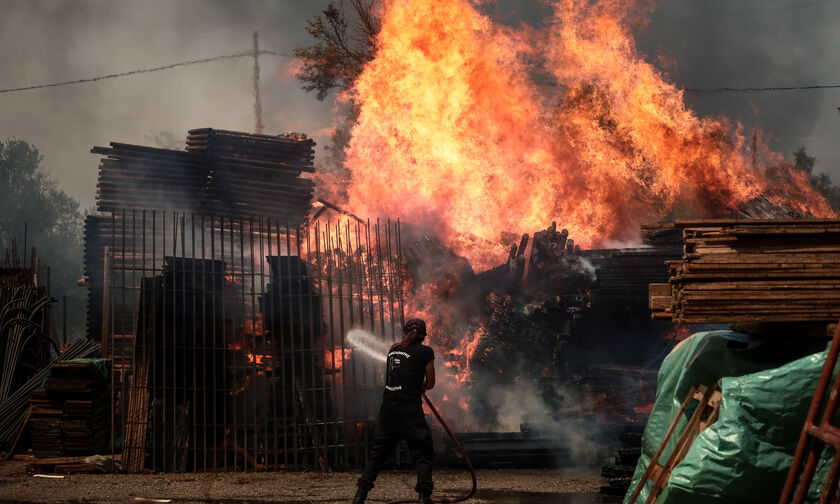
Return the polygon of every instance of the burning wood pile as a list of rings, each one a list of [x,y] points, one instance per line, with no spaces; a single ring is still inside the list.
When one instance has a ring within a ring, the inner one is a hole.
[[[840,245],[840,219],[761,219],[757,220],[688,220],[654,225],[649,227],[682,229],[685,241],[684,253],[681,260],[669,261],[671,276],[668,284],[651,284],[649,300],[654,319],[669,320],[680,323],[797,322],[832,322],[840,318]]]
[[[654,247],[631,249],[580,250],[567,232],[553,224],[546,229],[515,241],[509,235],[510,251],[507,262],[495,268],[475,274],[467,262],[430,236],[423,236],[405,249],[404,256],[409,277],[410,301],[433,321],[435,344],[440,345],[447,371],[454,373],[461,409],[466,411],[464,429],[517,430],[521,421],[543,426],[573,418],[606,423],[644,420],[654,396],[656,355],[664,355],[676,341],[662,336],[675,332],[671,324],[652,322],[646,313],[648,283],[667,280],[662,262],[679,257],[680,250],[672,237],[658,236]],[[497,460],[507,459],[500,452]]]

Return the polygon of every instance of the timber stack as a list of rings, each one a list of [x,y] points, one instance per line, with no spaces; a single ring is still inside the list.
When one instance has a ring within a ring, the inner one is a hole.
[[[309,211],[314,185],[311,179],[300,177],[305,172],[314,172],[314,141],[301,134],[289,134],[278,136],[258,135],[208,128],[189,130],[185,151],[113,142],[107,147],[93,147],[90,152],[106,156],[101,160],[97,190],[97,211],[107,212],[122,209],[162,209],[239,217],[270,217],[301,222]]]
[[[653,318],[683,323],[796,322],[832,322],[840,318],[840,219],[775,219],[735,220],[722,219],[718,220],[687,220],[644,226],[650,228],[682,228],[685,246],[682,260],[668,261],[671,276],[668,284],[650,284],[649,301]]]
[[[108,448],[109,396],[107,389],[107,378],[109,371],[109,361],[105,359],[76,359],[57,363],[50,368],[44,389],[33,391],[30,396],[31,412],[30,422],[33,452],[37,457],[59,457],[68,455],[101,453]]]
[[[260,135],[208,128],[190,130],[187,139],[187,152],[201,154],[209,163],[209,176],[204,194],[205,206],[212,208],[216,214],[257,217],[262,216],[283,217],[299,222],[308,213],[315,183],[310,179],[301,178],[302,172],[314,172],[314,141],[301,134],[291,133],[280,136]]]

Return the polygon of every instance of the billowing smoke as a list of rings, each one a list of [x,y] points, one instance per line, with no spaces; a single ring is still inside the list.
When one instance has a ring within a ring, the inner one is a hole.
[[[4,6],[0,22],[0,64],[2,89],[85,78],[252,50],[254,29],[259,31],[259,49],[291,54],[295,46],[307,41],[306,19],[317,13],[328,2],[274,2],[266,0],[248,0],[232,3],[224,0],[169,2],[104,2],[83,0],[70,3],[15,2]],[[177,147],[183,150],[187,129],[206,127],[252,132],[255,125],[254,107],[253,58],[245,57],[84,84],[0,94],[0,104],[4,112],[0,121],[0,139],[17,138],[35,144],[44,155],[43,166],[63,190],[90,209],[96,189],[98,157],[89,153],[93,145],[106,145],[110,140],[149,145],[148,132],[173,131]],[[291,58],[281,55],[260,55],[260,89],[265,133],[305,132],[319,143],[318,156],[328,141],[332,114],[330,104],[316,101],[302,90],[293,75]]]

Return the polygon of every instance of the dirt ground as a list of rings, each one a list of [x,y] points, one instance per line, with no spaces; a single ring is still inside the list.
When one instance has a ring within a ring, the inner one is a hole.
[[[344,503],[350,501],[355,490],[356,473],[340,472],[326,474],[315,472],[261,473],[195,473],[135,475],[113,474],[70,474],[61,479],[39,478],[27,473],[25,460],[0,462],[0,502],[86,503],[105,502],[126,503],[163,502],[167,499],[176,502],[242,503],[261,502],[302,503]],[[565,470],[478,470],[479,498],[469,500],[475,503],[554,502],[585,503],[596,502],[598,489],[606,481],[597,475]],[[378,480],[376,487],[370,494],[368,502],[380,503],[395,499],[416,498],[413,488],[414,474],[404,471],[384,471]],[[461,495],[470,488],[469,474],[465,471],[444,470],[435,472],[436,497]]]

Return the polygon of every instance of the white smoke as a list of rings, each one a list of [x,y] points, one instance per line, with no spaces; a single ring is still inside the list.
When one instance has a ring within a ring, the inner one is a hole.
[[[542,435],[563,441],[568,451],[569,459],[561,462],[565,465],[570,463],[583,467],[596,465],[605,459],[608,447],[599,431],[599,425],[595,422],[584,420],[594,413],[595,405],[591,398],[570,387],[563,387],[554,383],[555,394],[562,396],[566,405],[560,412],[561,417],[557,418],[551,408],[546,404],[535,382],[520,381],[507,386],[495,388],[488,398],[488,402],[496,413],[496,424],[491,426],[492,430],[500,432],[519,432],[523,424],[532,424]]]

